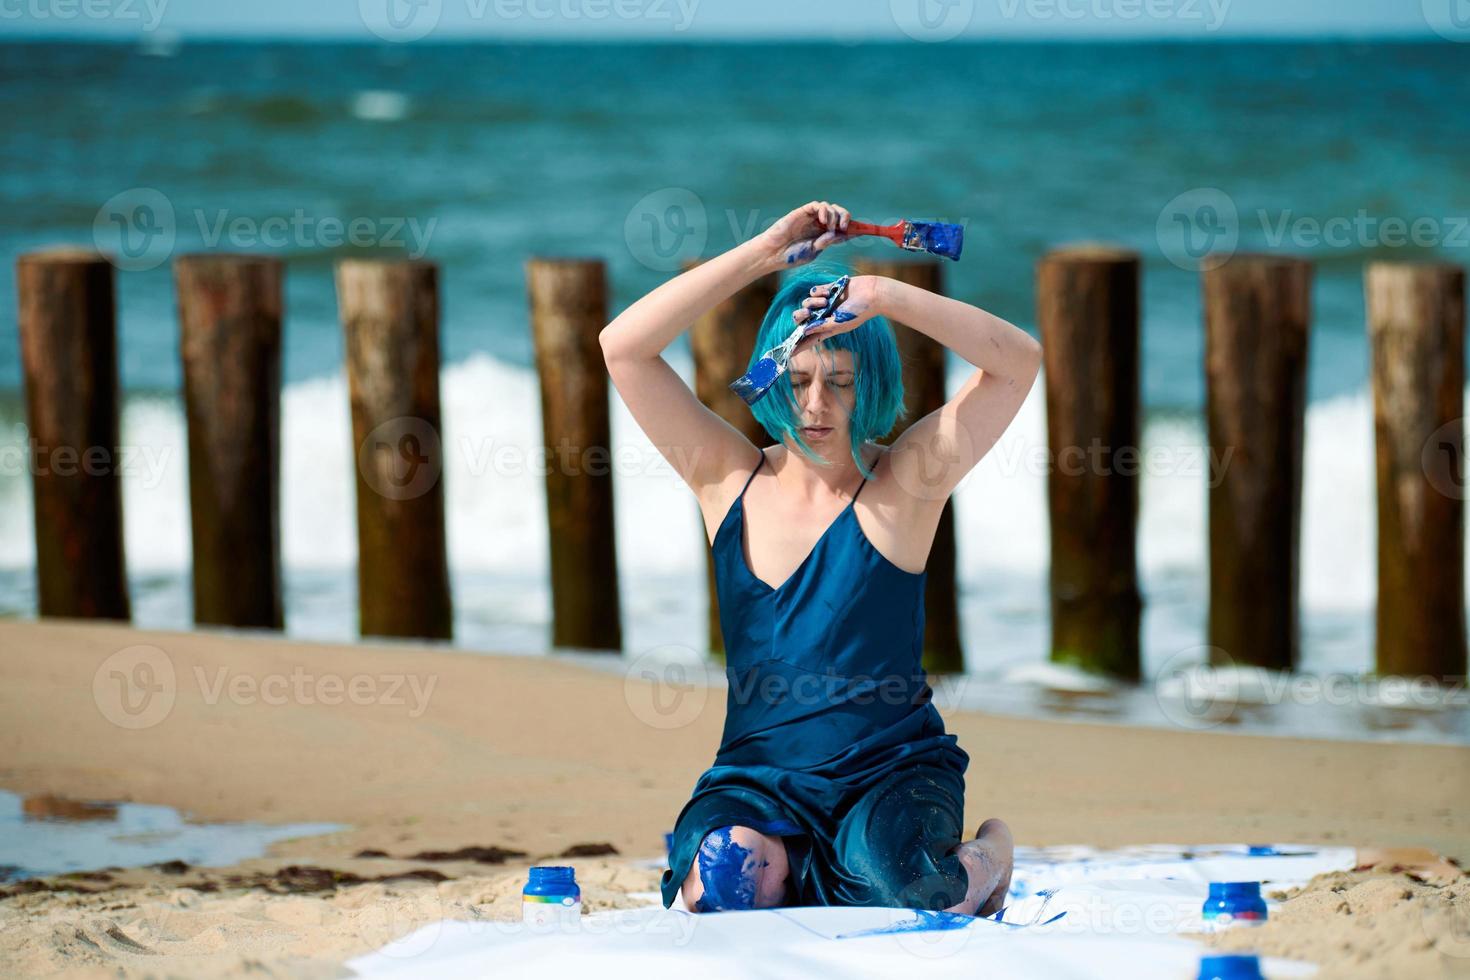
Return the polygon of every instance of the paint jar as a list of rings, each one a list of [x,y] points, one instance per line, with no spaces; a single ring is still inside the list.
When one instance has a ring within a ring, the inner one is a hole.
[[[1202,917],[1206,926],[1221,928],[1237,925],[1260,925],[1267,920],[1267,907],[1261,895],[1259,882],[1212,882],[1209,886],[1208,896],[1202,907]]]
[[[523,923],[540,927],[575,926],[580,923],[581,907],[580,889],[575,880],[574,868],[566,866],[535,866],[530,869],[528,882],[523,891]]]
[[[1258,957],[1254,955],[1214,955],[1201,957],[1197,980],[1263,980]]]

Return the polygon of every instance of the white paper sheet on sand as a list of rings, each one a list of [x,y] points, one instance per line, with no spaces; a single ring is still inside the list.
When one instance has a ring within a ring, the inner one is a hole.
[[[1245,845],[1135,847],[1106,852],[1082,847],[1018,849],[1008,906],[987,920],[886,908],[791,908],[694,916],[679,906],[664,910],[653,892],[646,895],[651,907],[586,915],[575,929],[546,932],[516,923],[445,921],[430,924],[371,954],[350,961],[347,966],[363,977],[461,977],[572,976],[576,970],[602,978],[692,977],[701,980],[827,976],[939,977],[1014,976],[1045,978],[1194,978],[1202,948],[1184,935],[1204,928],[1199,912],[1211,881],[1262,881],[1265,893],[1303,883],[1315,874],[1353,867],[1354,850],[1277,844],[1270,855],[1250,855]],[[1311,976],[1314,966],[1268,958],[1261,963],[1268,978]]]

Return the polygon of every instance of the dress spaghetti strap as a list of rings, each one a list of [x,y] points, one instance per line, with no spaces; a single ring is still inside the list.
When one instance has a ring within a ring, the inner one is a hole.
[[[761,460],[751,472],[739,496],[742,499],[746,490],[756,474],[764,463],[766,459],[766,455],[763,450],[760,450]]]

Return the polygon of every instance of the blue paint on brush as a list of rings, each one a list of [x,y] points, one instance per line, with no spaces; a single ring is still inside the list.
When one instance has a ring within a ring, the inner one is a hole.
[[[696,910],[701,912],[754,909],[758,868],[765,866],[768,862],[753,863],[750,850],[731,840],[731,828],[724,827],[711,832],[702,843],[698,855],[703,894],[696,904]],[[747,870],[747,862],[753,865]]]
[[[959,260],[963,245],[963,229],[962,225],[925,222],[909,222],[905,230],[903,248],[911,250],[921,250],[955,260]]]

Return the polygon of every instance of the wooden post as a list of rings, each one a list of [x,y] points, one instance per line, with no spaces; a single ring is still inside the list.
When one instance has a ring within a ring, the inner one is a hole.
[[[34,502],[38,607],[40,616],[130,619],[130,606],[124,551],[119,452],[119,389],[116,344],[115,278],[112,263],[94,252],[58,248],[21,255],[16,266],[19,335],[25,385]]]
[[[439,383],[438,270],[432,262],[341,260],[336,267],[336,284],[344,332],[357,467],[360,623],[362,635],[448,639],[452,633],[452,613],[445,533],[444,471]]]
[[[956,536],[953,498],[945,502],[926,565],[925,632],[922,662],[926,672],[933,674],[964,673],[964,658],[959,629]],[[888,439],[891,444],[913,423],[946,403],[946,348],[918,330],[894,320],[893,327],[899,347],[908,417],[900,421]],[[863,258],[853,264],[857,274],[887,277],[939,294],[944,293],[943,268],[938,260],[876,260]]]
[[[543,432],[548,458],[546,483],[553,610],[553,646],[620,652],[622,638],[614,527],[613,480],[607,374],[598,336],[608,321],[605,268],[601,260],[531,258],[526,264],[532,328],[540,384]]]
[[[756,420],[749,406],[727,386],[746,372],[761,324],[779,288],[780,274],[774,273],[761,278],[711,309],[695,321],[690,333],[690,345],[693,358],[696,396],[708,407],[759,447],[770,444],[770,437]],[[723,661],[725,653],[720,623],[713,557],[706,533],[704,540],[707,591],[709,599],[707,629],[709,651],[714,659]],[[685,272],[697,265],[697,259],[684,263]]]
[[[1208,639],[1214,661],[1291,671],[1298,662],[1299,624],[1300,517],[1312,268],[1307,260],[1277,256],[1239,254],[1203,274],[1208,443],[1210,448],[1208,507],[1210,586]]]
[[[1372,358],[1376,456],[1378,538],[1376,644],[1378,674],[1434,677],[1446,681],[1466,674],[1466,615],[1464,599],[1464,437],[1463,424],[1465,275],[1457,265],[1369,263],[1364,280]]]
[[[215,254],[182,256],[175,263],[188,434],[194,616],[196,623],[236,627],[283,628],[280,550],[280,442],[282,263],[273,257]]]
[[[1141,470],[1140,346],[1140,259],[1135,252],[1109,246],[1081,244],[1052,250],[1037,265],[1038,322],[1043,346],[1048,438],[1053,460],[1048,476],[1052,660],[1128,680],[1141,678],[1140,625],[1142,603],[1137,574],[1136,550]]]

